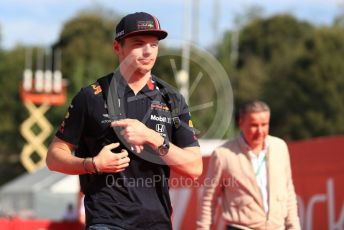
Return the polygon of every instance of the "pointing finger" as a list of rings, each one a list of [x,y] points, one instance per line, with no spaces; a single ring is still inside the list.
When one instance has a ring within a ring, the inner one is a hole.
[[[112,122],[111,125],[113,127],[125,127],[129,125],[131,121],[130,119],[123,119],[121,120],[117,120]]]

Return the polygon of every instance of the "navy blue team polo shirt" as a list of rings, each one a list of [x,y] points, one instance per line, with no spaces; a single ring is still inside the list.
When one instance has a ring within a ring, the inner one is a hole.
[[[171,218],[172,210],[168,188],[168,179],[170,175],[170,167],[163,162],[155,151],[146,146],[144,153],[137,154],[133,152],[120,140],[111,127],[105,99],[104,99],[101,86],[97,82],[91,85],[81,89],[73,99],[65,118],[56,134],[58,138],[76,146],[76,157],[91,157],[96,156],[104,145],[117,142],[122,144],[112,152],[120,152],[122,148],[128,150],[130,161],[128,168],[118,173],[88,174],[80,175],[81,187],[85,195],[86,226],[97,224],[108,224],[126,229],[172,229]],[[118,93],[118,97],[124,99],[124,107],[127,118],[136,119],[142,122],[148,127],[169,138],[170,142],[182,148],[194,146],[199,146],[198,142],[191,127],[189,127],[191,117],[185,99],[177,92],[173,92],[178,95],[179,117],[181,123],[178,127],[173,125],[170,109],[152,77],[142,89],[135,95],[119,72],[115,74],[110,74],[104,77],[110,81],[114,76]]]

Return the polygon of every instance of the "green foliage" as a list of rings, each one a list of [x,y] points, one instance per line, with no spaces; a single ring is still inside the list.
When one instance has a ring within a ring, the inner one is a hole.
[[[54,126],[57,127],[63,118],[72,97],[83,87],[92,83],[98,78],[112,71],[116,68],[118,63],[113,52],[112,43],[115,25],[117,20],[115,12],[110,11],[108,12],[103,9],[84,10],[65,23],[61,32],[59,40],[53,45],[54,50],[60,50],[62,54],[62,62],[61,67],[63,76],[68,82],[68,100],[64,106],[52,108],[50,112],[47,116]]]
[[[116,22],[116,18],[112,16],[103,15],[95,11],[86,11],[81,13],[67,22],[65,24],[61,33],[59,41],[55,44],[54,48],[62,50],[62,70],[64,77],[69,80],[69,91],[70,95],[74,95],[82,87],[91,83],[100,76],[112,71],[116,67],[115,56],[112,47],[112,41]]]
[[[24,64],[24,58],[25,56],[24,47],[17,47],[8,52],[0,52],[0,83],[1,87],[0,94],[0,112],[1,110],[0,119],[1,123],[0,128],[0,172],[2,176],[0,178],[0,184],[23,172],[23,167],[18,163],[19,159],[19,154],[24,143],[24,140],[20,136],[19,130],[21,121],[23,121],[27,115],[24,107],[20,102],[19,90]]]
[[[278,15],[267,19],[257,19],[253,21],[242,30],[240,38],[240,46],[239,53],[240,51],[239,68],[245,64],[245,61],[251,56],[258,56],[264,61],[268,62],[275,58],[279,58],[281,54],[285,53],[301,40],[305,34],[309,33],[312,29],[311,25],[307,23],[298,21],[290,15]]]
[[[272,128],[276,134],[292,139],[304,139],[319,136],[341,134],[344,132],[343,124],[344,120],[344,96],[343,92],[344,82],[344,67],[341,63],[343,58],[344,48],[344,29],[336,28],[321,28],[314,31],[305,38],[302,43],[303,47],[303,51],[297,53],[288,66],[290,66],[289,71],[283,71],[278,65],[272,68],[274,73],[279,73],[279,75],[271,79],[267,85],[265,95],[266,100],[274,96],[281,95],[280,105],[277,105],[277,101],[270,99],[277,114],[273,115]]]
[[[344,29],[337,26],[326,28],[321,27],[315,28],[309,23],[300,21],[288,15],[279,15],[264,19],[256,19],[241,29],[239,44],[239,61],[234,68],[229,68],[234,91],[236,107],[245,101],[255,99],[262,99],[268,102],[272,110],[271,133],[289,139],[304,139],[318,136],[342,134],[344,125],[343,94],[344,69],[341,63],[343,59]],[[223,50],[231,50],[231,43],[232,33],[228,33],[219,52],[219,57],[224,56]],[[219,59],[227,64],[229,60]]]

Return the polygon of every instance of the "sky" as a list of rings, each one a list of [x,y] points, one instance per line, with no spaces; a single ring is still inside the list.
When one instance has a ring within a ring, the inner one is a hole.
[[[0,29],[1,37],[0,46],[6,49],[10,49],[19,44],[48,46],[57,41],[64,23],[71,19],[81,10],[99,5],[112,10],[120,15],[141,11],[146,11],[156,16],[159,20],[162,28],[169,32],[167,42],[178,44],[183,40],[190,40],[192,31],[189,27],[185,27],[185,21],[190,20],[191,6],[191,0],[120,0],[20,0],[1,0],[0,5]],[[305,20],[316,25],[330,25],[334,17],[339,14],[340,10],[344,8],[344,0],[242,0],[238,1],[222,0],[198,0],[199,4],[199,30],[196,42],[200,46],[205,48],[213,44],[220,39],[224,31],[233,29],[235,25],[233,22],[236,16],[243,13],[249,7],[255,5],[262,7],[265,16],[282,13],[288,13],[293,15],[302,20]],[[217,21],[217,27],[214,26],[214,21]],[[216,8],[214,2],[219,2]],[[215,15],[215,8],[219,9]]]

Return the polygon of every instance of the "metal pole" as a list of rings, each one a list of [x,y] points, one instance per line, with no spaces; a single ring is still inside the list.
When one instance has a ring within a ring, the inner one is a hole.
[[[192,15],[192,37],[191,41],[196,44],[198,44],[199,40],[199,0],[193,0]]]
[[[189,37],[190,29],[190,21],[189,16],[190,14],[189,1],[184,1],[185,5],[184,10],[184,39],[182,51],[182,69],[178,72],[177,77],[177,82],[180,86],[180,92],[184,97],[186,101],[187,102],[188,102],[189,96],[188,92],[189,84],[189,69],[190,49],[190,35]]]

